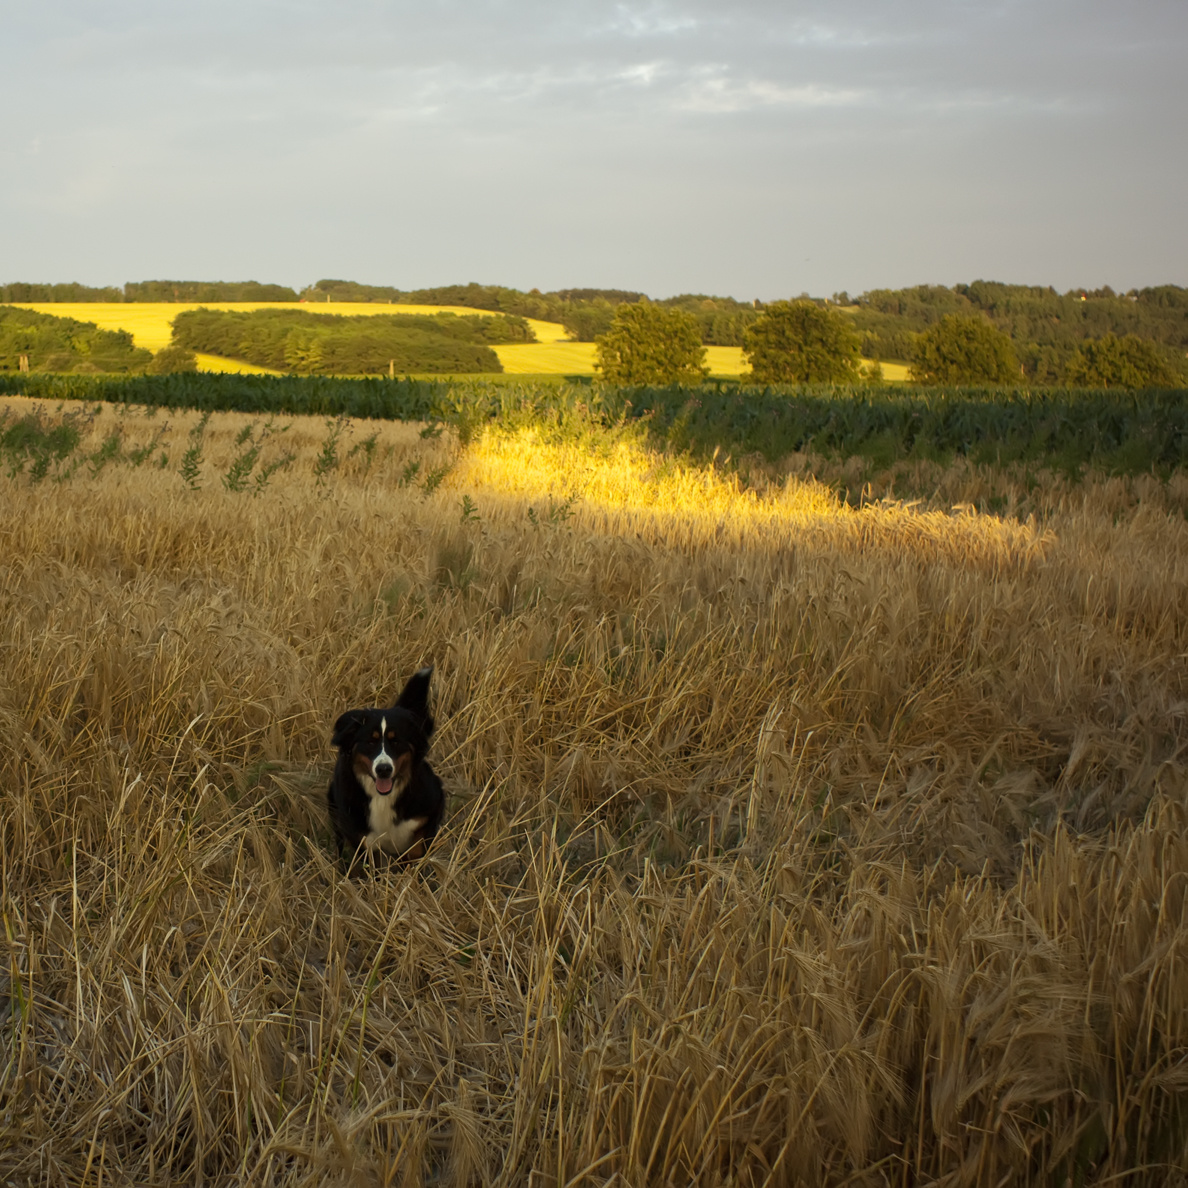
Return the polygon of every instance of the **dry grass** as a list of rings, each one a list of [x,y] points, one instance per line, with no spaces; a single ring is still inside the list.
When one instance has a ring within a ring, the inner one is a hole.
[[[353,425],[327,470],[324,422],[274,426],[261,457],[297,456],[258,496],[222,487],[248,416],[211,419],[195,492],[176,473],[194,418],[102,411],[89,425],[91,453],[119,427],[124,461],[97,458],[67,481],[0,476],[0,761],[4,940],[0,1176],[13,1183],[685,1185],[1178,1183],[1188,1158],[1188,826],[1185,783],[1188,536],[1177,483],[1104,481],[1032,492],[1033,522],[885,503],[850,510],[814,482],[791,478],[759,493],[618,444],[595,450],[491,436],[465,452],[404,425]],[[427,861],[350,882],[332,864],[323,820],[329,725],[344,707],[383,701],[424,661],[436,661],[437,765],[452,795],[447,827]],[[137,468],[127,458],[157,433],[155,451]]]

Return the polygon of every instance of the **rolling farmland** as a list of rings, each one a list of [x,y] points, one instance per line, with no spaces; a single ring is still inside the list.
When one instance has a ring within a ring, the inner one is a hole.
[[[156,352],[171,342],[171,320],[184,310],[199,308],[195,303],[31,303],[20,306],[42,313],[93,322],[102,329],[123,329],[132,333],[135,344]],[[506,373],[516,375],[594,375],[595,344],[570,341],[565,328],[558,323],[527,319],[536,335],[537,343],[493,346]],[[386,305],[346,302],[319,303],[207,303],[204,308],[220,310],[299,309],[311,312],[350,315],[450,312],[464,316],[489,312],[461,306]],[[741,347],[707,347],[707,363],[713,376],[736,377],[745,370]],[[201,371],[240,374],[278,374],[242,361],[204,354],[198,356]],[[901,365],[883,363],[884,377],[889,381],[905,380],[907,369]]]
[[[136,345],[157,351],[171,342],[171,320],[184,310],[206,308],[217,310],[298,309],[310,312],[348,315],[380,315],[396,313],[429,314],[444,312],[466,316],[488,312],[459,306],[399,305],[345,302],[307,303],[214,303],[202,305],[195,303],[29,303],[21,306],[42,313],[93,322],[102,329],[124,329],[130,332]],[[504,362],[505,370],[515,373],[565,374],[569,368],[557,364],[574,362],[579,364],[572,374],[592,374],[592,353],[588,363],[584,362],[584,351],[573,352],[572,359],[560,348],[563,344],[571,348],[586,345],[568,343],[565,328],[556,323],[528,319],[539,343],[514,347],[513,367]],[[204,354],[199,356],[199,368],[204,371],[240,374],[278,374],[242,361]],[[495,348],[502,361],[504,348]],[[534,350],[540,353],[538,358],[529,353]]]

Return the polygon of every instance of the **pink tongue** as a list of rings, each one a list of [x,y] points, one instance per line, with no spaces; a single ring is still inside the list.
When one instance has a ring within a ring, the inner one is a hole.
[[[377,778],[375,782],[377,793],[387,795],[392,789],[394,780],[390,778],[384,779]]]

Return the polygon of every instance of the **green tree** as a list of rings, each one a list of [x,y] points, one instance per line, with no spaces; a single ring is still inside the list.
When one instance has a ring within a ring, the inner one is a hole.
[[[1108,334],[1099,339],[1087,341],[1072,356],[1065,369],[1065,380],[1072,386],[1132,389],[1173,386],[1176,380],[1167,362],[1155,344],[1134,334],[1120,336]]]
[[[596,370],[610,383],[638,385],[662,385],[699,382],[708,372],[697,319],[687,312],[645,302],[618,305],[610,330],[596,338]]]
[[[592,342],[609,330],[614,320],[615,307],[603,298],[568,309],[562,319],[563,325],[577,341]]]
[[[750,378],[759,383],[805,383],[854,382],[859,379],[859,338],[844,314],[807,300],[772,302],[743,335],[743,352],[751,367]]]
[[[910,376],[917,382],[936,384],[991,384],[1008,383],[1020,377],[1019,364],[1011,339],[983,317],[949,313],[918,336],[912,358]]]
[[[31,370],[36,372],[123,373],[143,371],[152,358],[150,351],[135,347],[129,332],[101,330],[94,324],[13,307],[0,305],[0,372],[20,369],[22,355],[27,357]]]
[[[156,352],[146,370],[150,374],[173,374],[198,372],[198,360],[193,352],[177,345],[169,345]]]
[[[303,310],[264,308],[249,312],[200,309],[181,312],[173,321],[173,344],[192,351],[239,359],[271,369],[321,375],[388,375],[390,369],[401,374],[499,373],[502,365],[488,342],[527,341],[532,331],[521,317],[473,315],[325,315]]]
[[[324,349],[320,334],[316,330],[292,329],[286,337],[284,347],[284,359],[290,370],[300,374],[313,374],[318,371],[324,355]]]

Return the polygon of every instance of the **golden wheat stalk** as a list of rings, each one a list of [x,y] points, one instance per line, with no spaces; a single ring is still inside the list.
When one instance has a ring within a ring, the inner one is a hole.
[[[2,891],[0,1175],[11,1182],[540,1185],[1183,1182],[1188,1028],[1184,678],[1188,552],[1184,480],[1044,480],[1011,496],[1033,519],[951,507],[1011,495],[1011,478],[962,467],[937,475],[938,498],[915,509],[889,499],[856,509],[794,470],[748,485],[622,444],[594,454],[532,436],[490,434],[467,449],[404,425],[347,425],[326,462],[327,422],[213,416],[88,411],[78,466],[0,473],[0,876]],[[424,863],[350,881],[332,860],[325,820],[329,725],[345,707],[386,702],[412,668],[435,660],[436,762],[452,795],[445,831]],[[249,442],[261,442],[258,467],[294,455],[261,486],[224,483]],[[201,455],[185,481],[178,468],[196,441]]]

